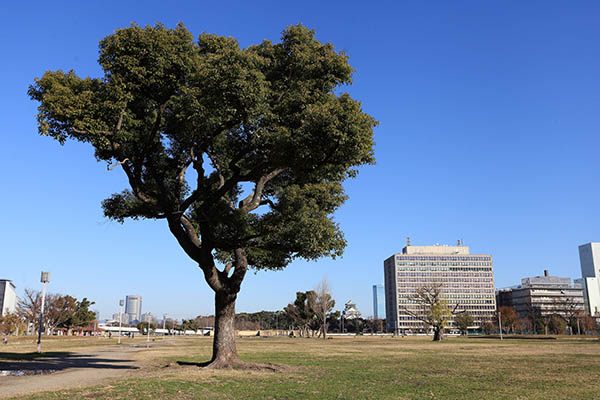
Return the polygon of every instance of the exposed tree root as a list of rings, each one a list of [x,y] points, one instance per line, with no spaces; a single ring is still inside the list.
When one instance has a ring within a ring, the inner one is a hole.
[[[249,370],[268,372],[283,372],[292,370],[293,368],[287,365],[272,363],[260,363],[246,362],[238,359],[236,360],[216,360],[208,362],[198,363],[179,361],[176,363],[181,366],[196,366],[205,369],[213,369],[217,370],[224,369]]]

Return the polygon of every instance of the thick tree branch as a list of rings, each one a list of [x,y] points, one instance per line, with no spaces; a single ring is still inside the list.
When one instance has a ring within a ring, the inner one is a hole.
[[[228,276],[230,271],[234,264],[232,263],[234,262],[230,262],[226,264],[223,270],[223,274],[225,274],[225,276]]]
[[[234,251],[235,268],[231,276],[228,280],[230,290],[236,293],[240,290],[241,284],[247,271],[248,262],[247,259],[246,254],[244,249],[239,248]]]
[[[189,257],[200,264],[204,261],[201,256],[201,248],[202,244],[192,224],[184,215],[179,214],[168,217],[167,219],[170,230],[180,245]]]
[[[183,184],[185,178],[185,174],[187,169],[192,162],[191,160],[187,162],[186,162],[181,169],[178,175],[178,178],[180,185]]]
[[[214,168],[218,175],[219,179],[219,188],[223,187],[225,183],[225,180],[221,170],[221,168],[214,157],[210,152],[206,152]]]
[[[121,165],[129,161],[129,158],[125,158],[125,159],[121,161],[117,161],[117,162],[111,165],[107,165],[107,170],[113,170],[116,166]]]
[[[248,196],[240,202],[239,209],[247,213],[259,207],[261,203],[262,199],[262,194],[265,186],[268,182],[279,174],[284,170],[279,168],[263,176],[256,182],[254,191]]]
[[[200,188],[202,184],[204,177],[204,169],[202,166],[202,158],[198,159],[197,160],[193,146],[190,150],[191,162],[193,167],[197,173],[197,186],[187,198],[183,201],[179,207],[179,211],[183,213],[196,201],[200,198]],[[185,173],[185,171],[182,172]]]

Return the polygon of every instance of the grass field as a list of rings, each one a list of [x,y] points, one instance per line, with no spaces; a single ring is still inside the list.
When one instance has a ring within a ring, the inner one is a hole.
[[[155,342],[155,347],[137,352],[141,368],[127,374],[127,378],[89,387],[42,393],[17,398],[40,399],[282,399],[587,399],[600,399],[600,341],[594,338],[580,339],[563,338],[556,340],[507,340],[460,338],[450,338],[440,343],[432,343],[429,338],[368,337],[324,339],[252,338],[238,340],[238,350],[242,359],[255,362],[272,362],[290,366],[284,372],[271,372],[241,370],[225,371],[203,370],[190,364],[210,359],[211,338],[187,338],[168,343]],[[90,338],[78,341],[65,340],[49,342],[44,348],[48,351],[73,351],[100,343],[114,344],[114,340]],[[14,345],[12,351],[25,351],[25,346]]]

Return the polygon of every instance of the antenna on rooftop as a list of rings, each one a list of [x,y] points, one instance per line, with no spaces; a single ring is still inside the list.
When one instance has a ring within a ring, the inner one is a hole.
[[[410,238],[411,237],[407,237],[407,244],[405,245],[410,246],[411,245]]]

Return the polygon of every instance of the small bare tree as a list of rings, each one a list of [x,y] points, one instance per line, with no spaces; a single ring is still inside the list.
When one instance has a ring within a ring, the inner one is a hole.
[[[41,293],[38,291],[26,288],[24,291],[24,296],[18,299],[17,308],[17,314],[20,318],[26,322],[28,327],[31,323],[35,332],[32,333],[37,333],[38,327],[36,323],[39,318],[39,314],[41,306]]]
[[[443,340],[443,332],[450,318],[457,310],[459,303],[451,310],[447,302],[443,297],[443,284],[435,284],[428,286],[424,286],[418,289],[415,294],[410,297],[411,302],[418,305],[417,309],[413,309],[405,306],[401,307],[402,311],[416,319],[423,322],[427,325],[431,326],[434,332],[434,341],[439,341]]]
[[[323,277],[322,281],[317,286],[314,291],[315,295],[309,298],[309,306],[313,311],[320,326],[318,336],[322,336],[325,340],[327,331],[327,317],[335,305],[335,302],[332,298],[330,291],[331,290],[326,277]]]

